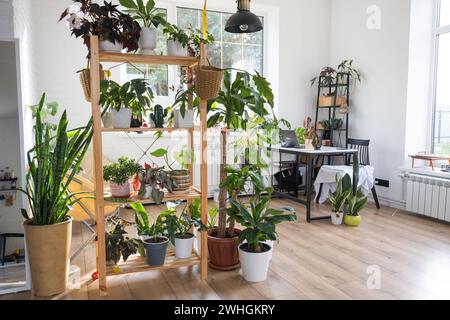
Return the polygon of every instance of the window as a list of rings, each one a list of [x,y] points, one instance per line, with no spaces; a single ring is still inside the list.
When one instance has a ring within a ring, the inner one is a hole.
[[[434,104],[434,122],[433,153],[450,155],[450,67],[450,0],[438,0],[437,21],[435,35],[436,61],[435,63],[434,86],[435,99]]]
[[[215,37],[215,42],[208,46],[208,53],[209,61],[214,65],[223,68],[232,68],[242,69],[252,73],[256,71],[263,74],[263,54],[264,50],[263,39],[264,32],[260,32],[253,34],[245,34],[241,35],[231,34],[224,31],[224,27],[226,22],[232,13],[218,11],[208,10],[208,31]],[[174,94],[170,88],[178,78],[176,75],[180,68],[163,66],[133,65],[128,64],[126,68],[125,75],[126,81],[135,78],[141,78],[143,74],[149,81],[158,103],[171,103]],[[186,29],[190,26],[201,29],[202,23],[202,10],[184,7],[170,6],[159,9],[165,13],[168,21],[176,24],[180,27]],[[155,52],[166,54],[167,50],[166,37],[162,32],[162,28],[158,29],[158,44]],[[171,17],[176,17],[173,22]],[[263,21],[263,17],[258,17]]]

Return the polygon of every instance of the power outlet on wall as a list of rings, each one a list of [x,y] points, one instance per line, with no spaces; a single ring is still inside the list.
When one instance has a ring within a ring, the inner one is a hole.
[[[390,184],[389,180],[377,179],[379,178],[375,179],[375,185],[377,186],[389,188]]]

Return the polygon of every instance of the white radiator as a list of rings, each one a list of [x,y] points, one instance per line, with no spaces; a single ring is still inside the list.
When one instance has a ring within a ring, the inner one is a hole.
[[[407,179],[406,186],[406,210],[410,212],[419,214],[450,222],[450,180],[411,174],[405,174],[405,178]]]

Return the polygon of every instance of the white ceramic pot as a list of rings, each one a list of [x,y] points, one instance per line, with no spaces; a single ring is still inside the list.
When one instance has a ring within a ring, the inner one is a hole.
[[[127,108],[122,108],[118,111],[114,110],[112,111],[112,115],[113,127],[116,128],[121,129],[126,128],[130,128],[131,123],[132,111],[131,109]]]
[[[185,259],[191,257],[192,253],[194,239],[194,235],[190,233],[188,238],[181,238],[175,237],[175,255],[177,259]]]
[[[174,109],[174,120],[173,118],[174,127],[181,128],[192,128],[194,124],[193,122],[194,120],[194,110],[185,110],[185,114],[183,119],[183,117],[180,110],[176,109],[175,111]]]
[[[110,192],[112,197],[115,198],[129,198],[130,194],[130,184],[131,183],[127,182],[123,184],[118,184],[111,182],[110,183]]]
[[[106,113],[102,116],[102,121],[104,129],[105,128],[111,128],[113,127],[112,114],[111,112],[104,112]]]
[[[123,48],[123,45],[120,43],[119,42],[113,43],[107,40],[103,40],[99,42],[99,47],[101,51],[116,52],[121,52]]]
[[[274,241],[270,240],[266,240],[268,241],[263,242],[272,248],[270,251],[270,256],[269,260],[271,261],[272,259],[274,247]]]
[[[171,56],[187,56],[189,55],[187,47],[183,47],[181,43],[177,41],[170,40],[169,39],[167,43],[168,55]]]
[[[338,213],[332,212],[331,215],[332,224],[335,225],[341,225],[343,222],[344,214],[343,212],[336,214]],[[337,215],[339,214],[339,218]]]
[[[156,29],[148,27],[142,27],[141,29],[141,33],[139,42],[140,52],[141,54],[154,55],[155,55],[155,51],[154,51],[157,45],[157,33]]]
[[[312,143],[312,139],[305,139],[305,149],[308,150],[315,150],[313,145]]]
[[[249,282],[261,282],[267,279],[268,270],[272,251],[272,246],[269,251],[258,253],[243,251],[242,246],[247,245],[244,243],[239,246],[239,257],[241,265],[242,271],[242,275],[245,280]]]

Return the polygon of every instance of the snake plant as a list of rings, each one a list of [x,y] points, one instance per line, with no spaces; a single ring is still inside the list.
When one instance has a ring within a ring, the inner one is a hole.
[[[50,225],[66,221],[71,207],[86,196],[85,192],[70,194],[68,188],[79,168],[91,141],[93,132],[91,119],[85,127],[68,131],[68,121],[66,111],[64,111],[56,127],[49,126],[42,111],[46,105],[45,100],[45,94],[43,94],[34,112],[34,131],[35,145],[27,154],[28,171],[26,177],[26,188],[20,190],[28,197],[31,216],[25,208],[21,210],[23,216],[34,225]]]

